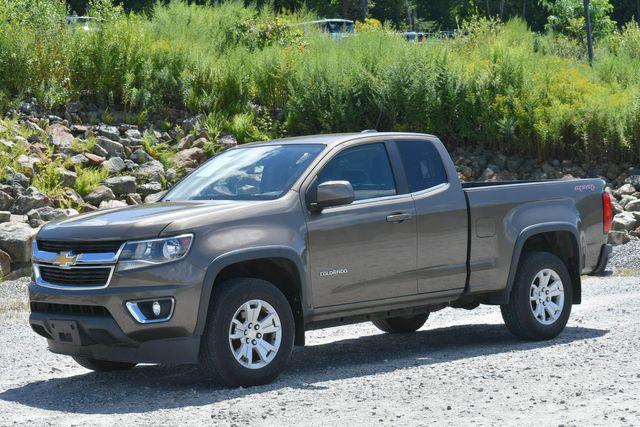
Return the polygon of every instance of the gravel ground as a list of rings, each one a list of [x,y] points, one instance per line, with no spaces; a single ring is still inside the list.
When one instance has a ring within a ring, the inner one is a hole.
[[[366,324],[308,332],[308,346],[295,349],[288,370],[272,385],[243,389],[225,389],[202,380],[194,368],[145,366],[123,373],[93,373],[78,366],[69,358],[47,352],[45,341],[26,326],[26,280],[0,283],[0,342],[0,425],[28,424],[35,425],[191,424],[211,422],[227,425],[253,424],[262,425],[354,425],[371,424],[468,425],[516,424],[531,425],[640,425],[640,276],[630,274],[640,265],[638,244],[616,249],[612,265],[626,274],[584,279],[583,304],[575,307],[565,333],[553,341],[537,343],[519,342],[505,330],[497,307],[484,307],[471,311],[447,309],[433,314],[424,327],[415,334],[389,336]]]

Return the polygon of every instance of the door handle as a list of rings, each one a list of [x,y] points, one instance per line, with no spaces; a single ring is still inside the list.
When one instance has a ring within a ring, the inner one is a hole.
[[[409,219],[413,216],[409,213],[394,213],[389,215],[386,218],[387,222],[399,223]]]

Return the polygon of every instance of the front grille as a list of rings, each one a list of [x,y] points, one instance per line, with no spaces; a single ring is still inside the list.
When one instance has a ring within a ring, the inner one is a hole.
[[[105,307],[99,306],[67,304],[62,304],[39,302],[31,302],[30,304],[31,312],[56,314],[71,315],[79,315],[101,317],[111,317],[109,312]]]
[[[61,269],[56,267],[39,266],[40,277],[49,284],[72,287],[77,286],[105,286],[108,281],[111,269],[102,267]]]
[[[84,242],[62,241],[54,241],[38,240],[37,242],[39,251],[59,253],[62,252],[72,252],[76,254],[85,253],[116,253],[119,249],[123,242],[124,241],[102,241]]]

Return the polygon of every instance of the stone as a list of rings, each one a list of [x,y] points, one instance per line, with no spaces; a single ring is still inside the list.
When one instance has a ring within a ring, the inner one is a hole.
[[[27,176],[9,167],[7,169],[6,177],[2,182],[8,183],[13,186],[19,186],[25,188],[29,187],[30,180]]]
[[[138,164],[129,159],[125,159],[124,161],[127,170],[133,170],[138,168],[139,166]]]
[[[82,102],[78,101],[72,101],[74,102],[69,102],[65,107],[67,112],[72,113],[78,113],[83,109],[83,105]]]
[[[79,206],[83,204],[84,202],[83,198],[74,190],[72,189],[64,189],[63,194],[64,198],[70,201],[75,205]]]
[[[629,201],[624,207],[626,211],[640,212],[640,199],[636,199],[636,200]]]
[[[40,219],[34,218],[27,220],[27,224],[31,227],[34,228],[38,228],[45,224],[45,221]]]
[[[130,193],[132,194],[127,194],[125,199],[127,204],[130,205],[135,205],[142,204],[143,202],[140,194],[136,193]]]
[[[0,211],[6,211],[10,210],[14,202],[14,198],[6,192],[2,191],[1,193],[0,191]]]
[[[166,177],[167,181],[172,182],[176,181],[178,175],[175,169],[171,168],[168,168],[166,171]]]
[[[12,263],[26,263],[30,262],[33,242],[37,232],[37,230],[31,228],[28,224],[20,222],[8,222],[0,224],[0,249],[11,255]]]
[[[97,144],[93,146],[92,151],[94,154],[103,158],[105,158],[109,157],[109,155],[108,151],[101,146]]]
[[[17,197],[11,209],[11,213],[19,215],[24,215],[32,209],[34,209],[46,206],[51,206],[52,204],[51,199],[42,193],[35,187],[29,187],[25,193]]]
[[[86,134],[91,128],[91,126],[87,125],[77,125],[77,124],[71,126],[71,132],[77,135]]]
[[[138,164],[142,164],[147,162],[153,160],[151,156],[142,149],[137,149],[139,150],[134,151],[130,157],[131,160]]]
[[[630,184],[637,188],[640,188],[640,175],[636,174],[632,174],[626,178],[624,182],[628,184]]]
[[[72,156],[69,158],[69,162],[74,165],[83,166],[84,166],[89,163],[89,159],[83,154],[79,154]]]
[[[206,138],[202,137],[201,137],[197,139],[191,144],[191,147],[202,148],[209,142]]]
[[[135,177],[144,182],[160,182],[164,179],[165,175],[164,167],[162,163],[156,160],[152,160],[147,162],[140,165],[140,167],[131,172]]]
[[[619,203],[624,209],[628,203],[632,201],[639,200],[635,197],[630,195],[623,195],[620,199]]]
[[[612,230],[617,231],[627,231],[635,229],[637,224],[637,220],[635,219],[634,215],[628,212],[624,212],[614,216],[612,224]]]
[[[628,183],[623,185],[619,188],[617,190],[613,191],[614,197],[619,198],[624,195],[631,195],[635,193],[636,191],[635,187]]]
[[[124,157],[124,146],[120,143],[112,140],[103,136],[98,136],[96,145],[93,147],[99,147],[107,153],[106,157]]]
[[[95,206],[98,206],[104,201],[114,200],[116,198],[115,195],[111,189],[103,185],[101,185],[91,192],[84,197],[85,201]]]
[[[138,186],[137,191],[138,193],[144,197],[162,191],[162,185],[158,182],[148,182],[150,183],[145,183]]]
[[[223,147],[225,149],[232,148],[238,145],[237,139],[236,139],[235,135],[231,134],[227,134],[222,136],[216,140],[216,144]]]
[[[180,140],[176,147],[180,151],[190,148],[191,148],[192,144],[195,140],[196,138],[194,135],[190,134],[180,139]]]
[[[105,160],[105,157],[96,154],[85,152],[84,155],[91,164],[95,166],[102,164]]]
[[[16,160],[16,161],[24,171],[27,171],[32,176],[35,172],[35,166],[41,162],[41,160],[35,157],[28,156],[24,154],[20,154]]]
[[[56,123],[51,125],[47,129],[48,134],[49,132],[48,140],[55,146],[58,151],[65,152],[69,150],[74,139],[73,135],[69,129],[61,124]]]
[[[110,209],[124,207],[128,206],[127,203],[119,200],[105,200],[100,203],[99,208],[100,209]]]
[[[144,198],[144,203],[146,204],[158,202],[166,193],[166,191],[162,191],[157,193],[151,194],[149,195]]]
[[[99,135],[111,140],[118,140],[120,136],[120,133],[117,127],[103,124],[98,126],[97,131],[98,135]]]
[[[10,255],[6,252],[2,250],[0,250],[0,279],[1,281],[3,277],[8,275],[11,271],[11,259]]]
[[[608,243],[612,244],[613,245],[621,245],[630,242],[631,238],[627,232],[625,231],[611,231],[608,235]]]
[[[134,139],[142,139],[142,135],[138,129],[133,128],[125,131],[125,135],[127,138]]]
[[[11,219],[11,213],[8,211],[0,211],[0,223],[9,222]]]
[[[480,177],[479,176],[479,181],[486,181],[491,180],[493,179],[495,175],[495,171],[489,167],[487,167],[482,173]]]
[[[43,133],[44,132],[40,126],[34,122],[28,120],[23,123],[23,125],[24,127],[29,130],[33,132]]]
[[[34,219],[45,221],[50,221],[59,218],[72,216],[80,214],[77,210],[73,209],[54,208],[48,206],[29,211],[27,214],[28,220],[30,221]]]
[[[120,172],[126,168],[126,165],[123,159],[119,157],[111,157],[111,158],[102,163],[102,167],[107,169],[110,174],[115,174]]]
[[[122,195],[136,192],[136,181],[135,177],[131,176],[118,176],[106,179],[103,184],[112,190],[115,195]]]
[[[176,167],[184,169],[190,168],[194,168],[202,163],[207,160],[205,152],[200,148],[195,147],[189,149],[178,152],[175,157],[174,160]]]
[[[77,179],[77,175],[75,172],[65,169],[67,168],[61,167],[57,167],[56,172],[60,175],[60,179],[62,183],[63,186],[68,187],[74,187]]]

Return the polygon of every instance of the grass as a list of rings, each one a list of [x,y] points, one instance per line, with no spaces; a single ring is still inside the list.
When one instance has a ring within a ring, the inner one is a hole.
[[[124,14],[117,6],[96,12],[104,20],[91,31],[74,31],[63,25],[65,10],[63,0],[17,0],[0,4],[0,104],[13,105],[27,95],[35,96],[44,106],[55,109],[78,97],[103,107],[102,120],[111,122],[119,111],[136,121],[158,118],[164,129],[169,108],[204,114],[203,124],[212,134],[235,133],[241,142],[307,133],[356,131],[369,128],[437,133],[449,144],[478,144],[501,152],[560,158],[640,160],[640,30],[635,23],[597,42],[595,67],[590,68],[584,59],[584,46],[560,35],[532,33],[521,20],[499,23],[482,20],[463,24],[469,31],[454,38],[420,45],[407,42],[386,28],[367,32],[338,41],[291,24],[311,19],[310,15],[274,15],[269,8],[262,10],[233,1],[204,7],[177,0],[157,4],[149,14]],[[171,163],[172,149],[152,141],[145,143],[167,165]],[[32,9],[25,15],[25,4]]]

